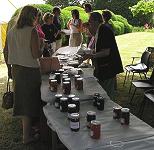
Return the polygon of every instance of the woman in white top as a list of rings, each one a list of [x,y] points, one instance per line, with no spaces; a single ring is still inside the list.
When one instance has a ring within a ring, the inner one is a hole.
[[[69,46],[72,47],[80,46],[80,45],[82,42],[82,32],[81,34],[82,26],[82,22],[80,18],[79,20],[79,11],[75,9],[71,11],[72,15],[72,19],[70,20],[69,21],[67,25],[68,27],[69,30],[70,28],[70,33]]]
[[[35,28],[36,20],[37,22],[39,10],[38,9],[33,7],[34,6],[25,6],[21,11],[21,12],[17,21],[16,25],[8,32],[5,46],[4,51],[4,55],[6,63],[8,67],[12,66],[13,89],[14,91],[14,103],[13,114],[14,116],[18,116],[22,118],[23,132],[23,143],[26,144],[36,140],[31,134],[31,123],[33,119],[33,118],[40,117],[41,98],[40,93],[41,78],[40,73],[38,60],[37,59],[41,57],[42,53],[40,49],[40,42],[38,34]]]

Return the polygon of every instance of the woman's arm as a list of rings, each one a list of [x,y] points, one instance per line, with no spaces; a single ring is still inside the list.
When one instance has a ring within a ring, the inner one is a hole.
[[[33,58],[36,59],[41,57],[42,53],[40,49],[40,40],[36,29],[34,27],[31,34],[31,50]]]

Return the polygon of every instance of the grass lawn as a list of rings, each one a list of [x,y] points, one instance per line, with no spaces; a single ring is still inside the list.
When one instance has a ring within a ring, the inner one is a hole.
[[[8,110],[8,111],[4,110],[0,107],[0,150],[47,150],[46,146],[41,143],[33,144],[34,145],[25,146],[21,144],[22,135],[22,131],[21,122],[19,119],[15,118],[12,117],[12,110]],[[131,56],[133,55],[137,56],[141,56],[142,52],[146,49],[145,48],[149,46],[154,47],[154,33],[142,32],[138,32],[136,33],[131,33],[123,35],[118,36],[116,37],[121,56],[122,57],[123,65],[129,64],[131,61]],[[122,86],[124,77],[124,73],[123,73],[118,76],[118,86],[116,96],[116,102],[120,104],[121,106],[126,107],[130,107],[128,104],[129,100],[129,96],[128,91],[129,87],[129,83],[127,83],[125,87]],[[0,105],[1,105],[2,96],[6,88],[6,69],[4,65],[0,65]],[[131,106],[131,112],[136,115],[138,116],[138,109],[142,100],[141,91],[140,91],[135,98],[133,106]],[[144,117],[144,121],[145,121],[151,125],[154,126],[154,120],[153,115],[149,115],[150,114],[154,114],[154,111],[151,104],[151,106],[147,109],[145,110],[145,114],[149,114],[147,115],[149,116]]]

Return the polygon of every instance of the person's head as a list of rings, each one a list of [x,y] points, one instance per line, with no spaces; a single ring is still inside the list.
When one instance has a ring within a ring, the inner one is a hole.
[[[34,24],[36,25],[41,24],[42,24],[42,13],[43,12],[39,11],[37,17],[37,18]]]
[[[92,12],[91,14],[90,12],[89,22],[88,20],[89,24],[98,24],[99,22],[99,24],[103,22],[103,19],[101,14],[97,12]]]
[[[44,14],[43,19],[44,23],[48,24],[52,24],[53,22],[53,15],[50,13],[48,12]]]
[[[107,22],[111,19],[112,15],[110,11],[109,10],[105,10],[102,12],[102,16],[105,22]]]
[[[60,16],[61,11],[59,7],[58,8],[57,6],[53,8],[53,14],[56,16]]]
[[[74,19],[79,19],[79,11],[76,9],[75,9],[71,11],[72,17]]]
[[[85,5],[84,3],[84,8],[86,13],[88,13],[92,12],[92,7],[90,3],[86,3]]]
[[[21,11],[19,15],[19,17],[17,21],[17,28],[23,28],[25,26],[35,26],[35,23],[38,18],[39,9],[36,8],[32,6],[28,5],[26,6],[24,6]]]

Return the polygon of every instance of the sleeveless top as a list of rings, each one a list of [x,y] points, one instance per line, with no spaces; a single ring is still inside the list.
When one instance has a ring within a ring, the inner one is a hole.
[[[24,66],[26,67],[39,68],[39,64],[37,59],[35,58],[33,58],[31,50],[31,34],[33,27],[27,26],[21,29],[17,29],[15,25],[8,33],[7,37],[8,47],[8,64],[12,64]]]
[[[70,30],[71,35],[73,33],[80,33],[79,30],[80,29],[76,27],[79,23],[80,20],[78,19],[71,19],[70,22],[70,26],[69,24]]]

